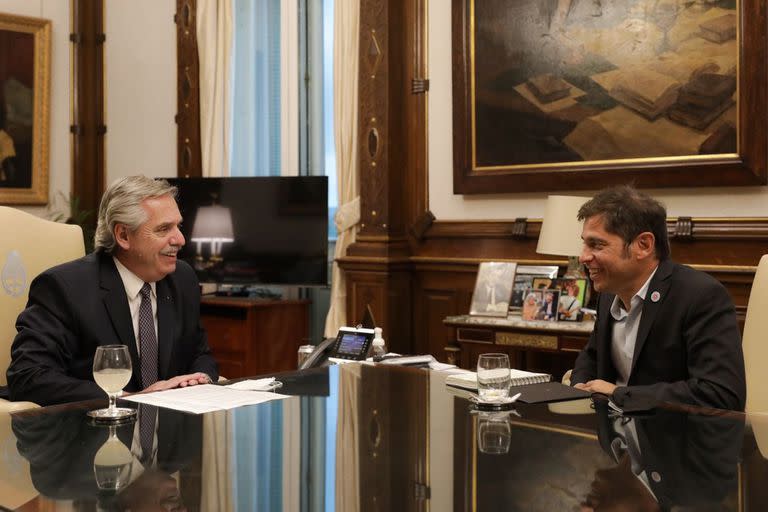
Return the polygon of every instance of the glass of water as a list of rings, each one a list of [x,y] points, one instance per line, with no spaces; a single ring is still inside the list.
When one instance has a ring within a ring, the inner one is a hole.
[[[88,415],[98,420],[108,421],[121,420],[132,417],[136,414],[134,409],[116,407],[116,400],[118,395],[130,380],[132,373],[132,366],[130,354],[126,345],[106,345],[97,347],[93,364],[93,373],[95,382],[109,395],[109,404],[108,408],[89,411]]]
[[[484,402],[501,402],[505,400],[509,397],[509,390],[511,382],[510,365],[508,354],[496,353],[489,353],[487,354],[481,354],[478,359],[477,369],[478,393],[480,400]]]

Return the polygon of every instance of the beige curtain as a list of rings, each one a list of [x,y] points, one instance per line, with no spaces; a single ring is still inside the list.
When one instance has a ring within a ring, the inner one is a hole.
[[[230,172],[229,153],[229,136],[231,117],[231,94],[230,89],[231,55],[233,43],[232,8],[232,0],[197,0],[197,36],[200,70],[200,108],[202,173],[206,177],[228,176]]]
[[[220,411],[212,414],[203,415],[202,477],[202,481],[206,483],[202,488],[201,502],[200,507],[201,512],[234,510],[234,503],[232,498],[233,480],[233,463],[229,449],[232,445],[232,411]]]
[[[357,134],[358,88],[359,0],[336,0],[334,10],[334,128],[337,169],[339,207],[335,219],[338,235],[334,256],[335,260],[346,254],[347,247],[355,241],[355,227],[360,219],[360,206],[358,180]],[[330,308],[326,319],[325,336],[331,337],[336,335],[339,327],[347,325],[346,310],[346,284],[344,275],[335,261],[332,272],[332,287]]]

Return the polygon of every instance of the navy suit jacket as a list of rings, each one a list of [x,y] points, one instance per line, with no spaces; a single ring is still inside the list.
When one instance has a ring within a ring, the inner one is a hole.
[[[99,252],[52,268],[38,275],[31,284],[27,306],[17,319],[17,333],[11,348],[11,361],[7,373],[10,398],[15,401],[27,400],[45,405],[105,397],[105,392],[93,381],[92,368],[96,347],[100,345],[123,344],[128,345],[133,363],[133,375],[125,391],[141,390],[139,359],[126,292],[111,255]],[[195,372],[205,372],[215,381],[218,377],[217,366],[210,352],[206,335],[199,320],[200,296],[197,278],[190,266],[179,260],[176,271],[156,283],[158,332],[158,375],[160,380]]]
[[[650,284],[644,303],[627,387],[618,387],[611,398],[621,407],[634,398],[656,401],[665,401],[734,410],[744,410],[746,396],[745,373],[741,341],[734,306],[725,288],[708,274],[666,260],[661,262]],[[588,344],[578,357],[571,378],[572,385],[595,379],[615,382],[616,373],[611,356],[611,342],[613,318],[609,311],[615,295],[602,293],[598,301],[598,318]],[[658,291],[658,301],[652,300]]]

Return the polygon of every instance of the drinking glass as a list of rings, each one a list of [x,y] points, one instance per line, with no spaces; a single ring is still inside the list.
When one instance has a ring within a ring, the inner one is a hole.
[[[133,460],[134,458],[130,450],[116,435],[116,426],[113,424],[109,426],[109,437],[99,449],[94,457],[93,465],[95,478],[97,485],[100,490],[117,491],[123,488],[130,482]]]
[[[478,359],[477,369],[478,393],[480,400],[484,402],[502,402],[509,398],[509,390],[511,383],[510,364],[509,359],[507,354],[497,353],[489,353],[487,354],[481,354]]]
[[[109,395],[109,404],[108,408],[89,411],[88,415],[98,420],[105,421],[121,420],[133,417],[137,412],[133,409],[116,407],[116,397],[130,380],[132,373],[132,367],[130,354],[126,345],[106,345],[97,347],[93,364],[93,373],[95,382]]]
[[[478,416],[477,435],[478,448],[481,453],[490,454],[504,454],[509,452],[511,441],[511,426],[506,411],[499,413],[482,413]]]

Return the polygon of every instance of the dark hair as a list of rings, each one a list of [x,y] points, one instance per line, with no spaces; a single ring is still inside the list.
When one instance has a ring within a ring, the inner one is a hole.
[[[625,185],[605,189],[599,192],[591,199],[581,206],[577,216],[578,220],[583,221],[598,215],[602,216],[605,230],[621,237],[627,247],[641,232],[651,232],[655,238],[655,253],[660,262],[670,257],[670,251],[666,220],[667,216],[665,207],[658,201],[630,186]]]

